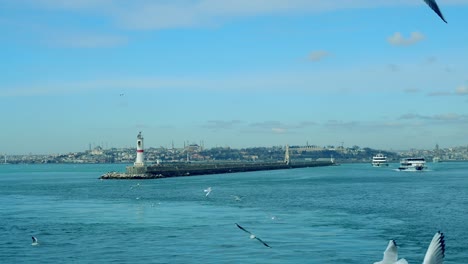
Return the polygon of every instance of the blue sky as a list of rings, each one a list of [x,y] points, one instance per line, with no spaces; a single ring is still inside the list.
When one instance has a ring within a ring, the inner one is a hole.
[[[0,153],[17,154],[65,153],[86,150],[89,144],[116,147],[135,146],[137,132],[143,131],[146,147],[170,146],[172,141],[180,148],[185,142],[196,143],[203,141],[206,147],[224,146],[239,147],[313,144],[321,146],[330,145],[358,146],[392,150],[460,146],[468,143],[468,0],[438,0],[448,25],[420,0],[241,0],[235,1],[213,0],[68,0],[0,0],[0,92],[1,130]]]

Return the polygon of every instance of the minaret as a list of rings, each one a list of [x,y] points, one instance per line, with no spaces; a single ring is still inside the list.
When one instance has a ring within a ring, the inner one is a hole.
[[[134,162],[134,166],[144,166],[144,154],[143,141],[143,137],[141,134],[141,132],[139,132],[139,134],[137,136],[137,150],[136,161]]]

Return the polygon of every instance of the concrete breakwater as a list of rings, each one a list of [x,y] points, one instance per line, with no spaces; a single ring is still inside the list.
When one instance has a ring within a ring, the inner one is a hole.
[[[142,174],[131,174],[124,172],[123,173],[119,172],[108,172],[99,177],[101,178],[99,179],[151,179],[164,178],[160,175]]]
[[[100,177],[100,179],[153,179],[169,177],[177,177],[203,175],[232,173],[270,170],[289,169],[312,167],[327,166],[334,165],[333,161],[303,161],[290,163],[280,162],[211,162],[189,163],[168,163],[144,166],[128,166],[125,173],[111,172],[105,174]]]

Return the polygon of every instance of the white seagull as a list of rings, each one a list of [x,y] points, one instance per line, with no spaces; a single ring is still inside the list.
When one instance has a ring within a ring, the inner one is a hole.
[[[408,262],[404,259],[402,259],[398,260],[397,244],[396,244],[395,240],[390,240],[388,245],[386,249],[383,254],[384,254],[383,260],[378,262],[374,262],[374,264],[408,264]]]
[[[439,16],[446,24],[447,22],[444,17],[437,4],[435,0],[424,0],[424,2]]]
[[[37,246],[39,243],[36,237],[32,236],[32,241],[33,241],[31,245],[33,246]]]
[[[445,243],[444,234],[439,231],[434,235],[428,248],[425,255],[424,259],[423,264],[443,264],[445,255]],[[397,260],[398,256],[397,250],[397,246],[394,240],[390,240],[389,244],[386,249],[384,253],[384,257],[382,261],[373,263],[376,264],[408,264],[408,262],[404,259]]]
[[[233,198],[237,201],[242,201],[242,198],[241,197],[236,195],[232,195]]]
[[[250,239],[255,239],[262,243],[265,246],[269,248],[272,248],[269,245],[259,238],[257,237],[253,234],[244,228],[240,226],[240,225],[236,223],[236,226],[245,232],[249,234],[250,234]]]
[[[207,196],[211,193],[212,189],[213,188],[209,187],[203,191],[206,193],[206,197]]]
[[[130,187],[130,190],[137,188],[141,187],[140,186],[140,183],[138,183],[135,185]]]

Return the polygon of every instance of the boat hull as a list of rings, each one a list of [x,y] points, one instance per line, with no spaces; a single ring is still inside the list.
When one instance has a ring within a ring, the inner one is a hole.
[[[373,163],[372,166],[375,167],[387,167],[390,165],[387,163]]]
[[[398,170],[401,171],[422,171],[426,170],[426,167],[399,167]]]
[[[423,158],[405,158],[407,159],[403,159],[400,163],[400,168],[399,166],[398,170],[403,171],[423,171],[427,169],[425,159]]]

